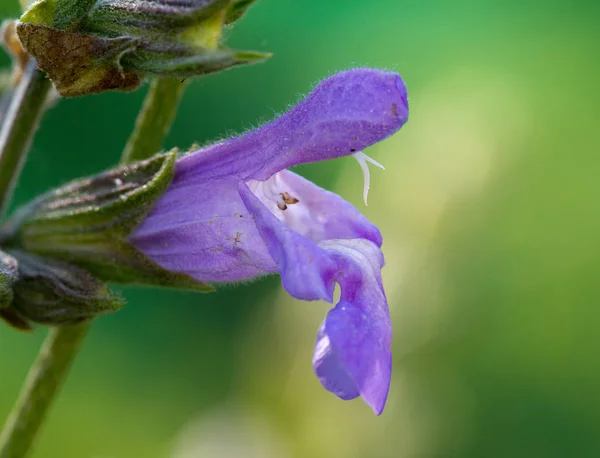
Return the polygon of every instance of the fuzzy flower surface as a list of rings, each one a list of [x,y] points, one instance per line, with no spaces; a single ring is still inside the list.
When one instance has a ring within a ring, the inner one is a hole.
[[[321,300],[332,302],[336,283],[341,287],[341,299],[328,313],[318,332],[313,361],[314,371],[325,388],[345,400],[361,396],[377,415],[383,411],[391,379],[391,323],[380,271],[384,264],[381,232],[353,206],[338,196],[289,171],[288,167],[352,155],[358,160],[365,174],[365,200],[369,184],[367,161],[373,162],[361,150],[393,134],[408,120],[407,88],[398,74],[370,69],[356,69],[337,74],[323,81],[301,102],[281,117],[253,131],[193,152],[178,159],[172,184],[129,239],[134,246],[164,268],[189,275],[203,282],[235,282],[273,273],[279,273],[284,289],[295,298],[308,301]]]

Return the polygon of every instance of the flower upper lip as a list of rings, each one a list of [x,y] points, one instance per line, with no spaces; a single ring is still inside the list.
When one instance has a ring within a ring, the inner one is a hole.
[[[404,84],[398,74],[369,69],[358,69],[339,73],[321,83],[310,95],[289,111],[274,121],[241,136],[218,143],[185,156],[178,162],[177,173],[181,175],[202,175],[205,179],[229,176],[242,180],[254,179],[264,181],[278,171],[303,163],[315,162],[350,155],[380,141],[396,132],[408,120],[408,106]]]

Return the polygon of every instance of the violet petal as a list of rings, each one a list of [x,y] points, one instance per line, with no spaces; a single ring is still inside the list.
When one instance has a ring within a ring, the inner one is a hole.
[[[275,272],[277,268],[256,228],[253,219],[244,206],[239,196],[236,183],[228,179],[200,184],[192,184],[167,191],[130,238],[130,242],[161,266],[169,270],[189,275],[202,282],[236,282]]]
[[[275,173],[294,165],[325,160],[352,154],[382,140],[397,131],[408,119],[408,109],[406,89],[400,76],[394,73],[370,69],[356,69],[339,73],[323,81],[302,101],[282,116],[263,126],[238,137],[227,140],[189,154],[179,161],[177,173],[190,178],[201,176],[203,180],[226,176],[234,176],[243,181],[251,179],[265,180]]]
[[[378,416],[382,412],[387,396],[391,375],[391,324],[386,300],[379,271],[383,265],[383,257],[379,248],[373,242],[363,239],[339,240],[325,240],[318,245],[290,229],[267,209],[246,185],[242,184],[238,189],[243,201],[256,222],[257,228],[279,268],[283,286],[294,297],[305,300],[324,299],[331,301],[334,283],[339,283],[341,287],[341,300],[328,314],[319,334],[313,362],[315,371],[325,388],[344,399],[353,399],[358,392]]]

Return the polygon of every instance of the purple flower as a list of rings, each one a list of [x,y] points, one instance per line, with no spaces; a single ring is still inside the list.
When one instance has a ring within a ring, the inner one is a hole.
[[[406,88],[397,74],[367,69],[356,69],[335,75],[319,84],[309,96],[281,117],[253,131],[193,152],[178,160],[173,183],[129,239],[136,247],[164,268],[189,275],[203,282],[233,282],[279,272],[285,290],[295,298],[308,301],[322,299],[332,303],[335,283],[341,285],[341,300],[328,314],[318,333],[313,363],[316,374],[325,388],[343,399],[363,398],[378,415],[384,408],[391,376],[391,324],[380,272],[384,262],[381,250],[382,238],[379,230],[354,207],[335,194],[321,188],[286,169],[294,165],[354,155],[365,172],[365,199],[369,184],[366,160],[372,161],[360,151],[397,131],[408,119]]]

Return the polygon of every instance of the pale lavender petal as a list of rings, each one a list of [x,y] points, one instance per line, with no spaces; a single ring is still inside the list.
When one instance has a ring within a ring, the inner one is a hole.
[[[341,287],[341,300],[328,314],[319,334],[313,362],[315,371],[325,388],[344,399],[352,399],[359,393],[378,415],[382,412],[387,396],[391,375],[391,324],[386,300],[381,281],[380,270],[383,265],[383,257],[378,246],[367,239],[327,240],[317,244],[291,230],[268,210],[244,183],[238,190],[248,210],[254,218],[258,229],[279,269],[284,288],[294,297],[305,300],[324,299],[331,301],[334,283],[339,283]]]
[[[400,76],[394,73],[370,69],[356,69],[339,73],[323,81],[301,102],[284,115],[258,129],[189,154],[178,162],[177,173],[190,179],[198,177],[204,180],[226,176],[236,177],[241,181],[252,179],[265,180],[276,172],[297,164],[321,161],[352,154],[388,137],[400,128],[408,120],[408,106],[406,88]]]
[[[381,234],[377,227],[373,224],[352,205],[336,194],[323,189],[299,175],[287,170],[283,170],[266,181],[272,194],[278,194],[286,193],[298,199],[298,203],[287,206],[286,211],[281,210],[274,201],[268,199],[257,193],[262,203],[288,227],[315,242],[330,239],[348,239],[363,238],[371,241],[380,247],[382,243]]]
[[[204,282],[234,282],[252,278],[276,271],[276,266],[256,228],[253,219],[240,199],[235,182],[225,180],[202,184],[191,184],[182,188],[170,189],[157,203],[143,222],[130,237],[130,242],[162,267],[175,272],[184,273]]]
[[[316,300],[321,299],[332,302],[335,283],[334,277],[337,266],[314,242],[292,230],[275,217],[250,190],[246,184],[241,183],[238,189],[243,202],[254,219],[257,228],[278,268],[284,288],[294,297],[303,300]]]
[[[377,415],[381,414],[385,405],[390,385],[392,364],[391,359],[391,343],[392,331],[387,302],[381,282],[380,271],[383,264],[383,258],[379,249],[373,244],[365,240],[334,240],[319,244],[336,260],[340,274],[337,279],[341,287],[341,300],[328,314],[317,341],[313,362],[313,366],[317,375],[324,386],[342,398],[353,396],[356,389]],[[350,379],[356,384],[350,390],[339,393],[340,388],[347,387]]]
[[[318,332],[313,359],[313,367],[317,376],[325,388],[343,400],[350,400],[360,396],[360,392],[356,382],[345,367],[344,362],[340,355],[332,345],[329,336],[325,330],[325,323],[323,323]]]

